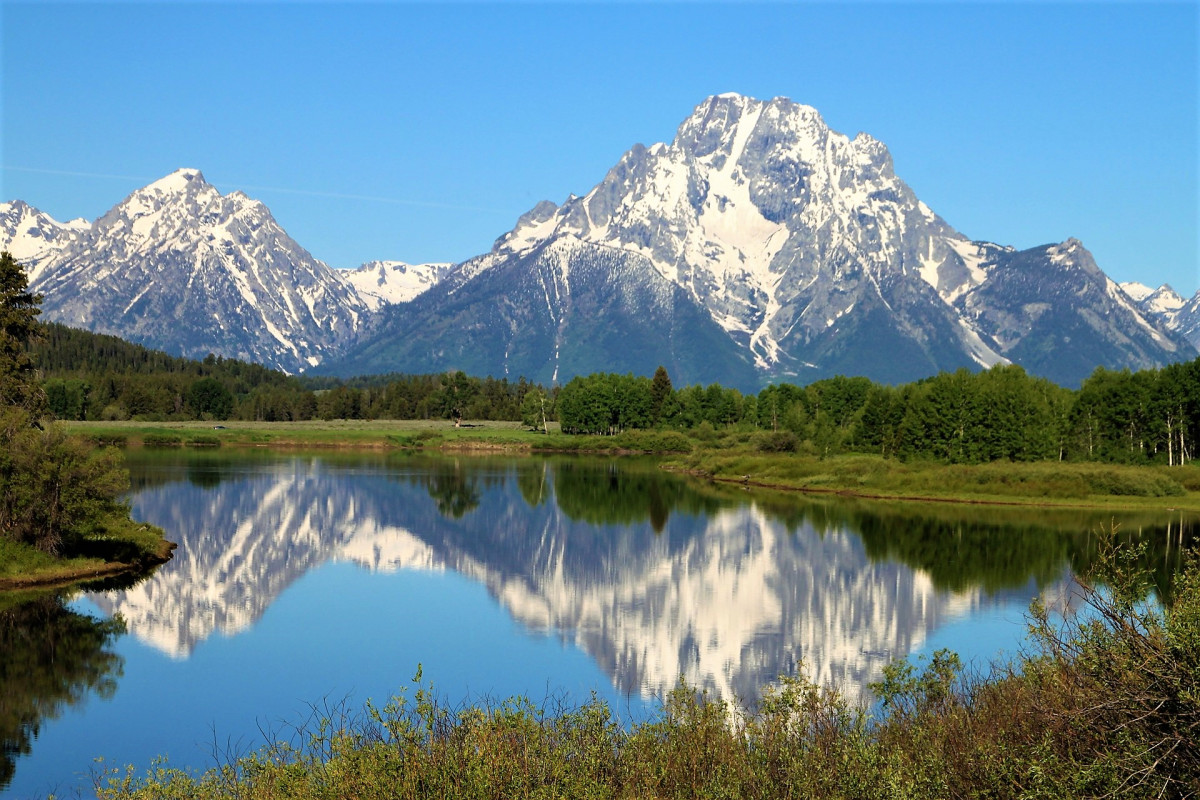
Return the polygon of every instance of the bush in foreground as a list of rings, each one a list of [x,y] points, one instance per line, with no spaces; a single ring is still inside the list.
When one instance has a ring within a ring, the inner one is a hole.
[[[1107,558],[1096,582],[1081,583],[1082,607],[1060,620],[1035,604],[1030,617],[1034,651],[987,680],[964,679],[957,656],[941,650],[919,668],[904,661],[889,666],[874,689],[880,701],[874,713],[800,677],[788,677],[766,690],[755,711],[742,711],[680,683],[650,721],[626,727],[596,698],[577,707],[537,706],[522,698],[450,709],[416,675],[414,697],[400,696],[382,709],[369,705],[361,714],[327,713],[311,728],[197,776],[160,765],[141,778],[131,769],[100,774],[95,785],[100,798],[306,798],[361,797],[424,798],[668,798],[1193,797],[1200,793],[1200,571],[1194,558],[1177,584],[1176,597],[1167,605],[1146,602],[1147,580],[1132,567],[1136,558]]]

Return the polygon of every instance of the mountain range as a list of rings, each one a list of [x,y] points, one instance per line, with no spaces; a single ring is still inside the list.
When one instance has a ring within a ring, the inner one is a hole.
[[[860,374],[885,383],[914,380],[944,370],[1014,363],[1066,385],[1077,385],[1097,366],[1138,369],[1194,358],[1200,345],[1200,293],[1186,301],[1170,289],[1112,282],[1076,239],[1021,250],[961,235],[897,178],[887,147],[863,132],[851,138],[830,129],[816,110],[780,97],[767,102],[728,93],[708,98],[683,122],[671,144],[635,145],[586,195],[535,205],[487,253],[454,265],[375,261],[345,273],[322,264],[286,234],[263,205],[237,191],[223,196],[192,169],[180,170],[130,195],[97,221],[61,223],[19,201],[0,205],[0,243],[28,267],[32,287],[43,294],[45,317],[193,357],[212,352],[284,369],[342,375],[451,370],[556,383],[597,370],[649,374],[662,363],[678,384],[717,382],[750,390],[777,379],[803,383],[837,374]]]

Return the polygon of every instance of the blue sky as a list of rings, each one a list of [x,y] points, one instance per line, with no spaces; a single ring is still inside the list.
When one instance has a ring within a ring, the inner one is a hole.
[[[222,193],[239,189],[265,202],[295,239],[333,267],[353,267],[368,259],[460,260],[484,251],[535,203],[587,192],[632,144],[671,140],[678,125],[705,96],[732,90],[760,98],[783,96],[817,107],[833,129],[851,135],[864,130],[889,145],[899,176],[952,225],[970,237],[1025,247],[1079,237],[1114,279],[1166,282],[1188,296],[1200,287],[1197,160],[1200,4],[1189,3],[871,3],[585,4],[243,3],[173,4],[5,2],[1,6],[0,199],[22,199],[60,219],[95,218],[135,189],[181,166],[198,167]]]

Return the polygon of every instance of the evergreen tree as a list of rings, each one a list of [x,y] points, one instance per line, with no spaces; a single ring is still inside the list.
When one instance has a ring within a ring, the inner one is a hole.
[[[26,346],[38,332],[37,319],[41,297],[29,292],[24,271],[7,252],[0,254],[0,538],[25,544],[55,555],[72,552],[86,535],[105,537],[113,531],[133,524],[128,517],[128,508],[117,499],[128,489],[128,474],[120,467],[120,455],[115,450],[95,451],[82,438],[69,436],[58,426],[40,427],[48,408],[46,394],[40,385]]]
[[[234,399],[229,390],[216,379],[209,377],[204,377],[194,382],[188,390],[188,402],[194,413],[201,416],[206,415],[216,420],[224,420],[229,418],[233,411]]]
[[[664,407],[669,399],[674,393],[672,384],[666,369],[660,364],[654,373],[651,384],[651,406],[650,411],[653,424],[658,425],[664,419]]]
[[[48,409],[45,393],[40,385],[28,347],[38,333],[37,317],[40,313],[41,296],[29,292],[26,273],[9,252],[0,253],[0,407],[21,410],[27,417],[27,421],[36,425],[46,414]],[[10,419],[8,425],[21,425],[21,419]]]

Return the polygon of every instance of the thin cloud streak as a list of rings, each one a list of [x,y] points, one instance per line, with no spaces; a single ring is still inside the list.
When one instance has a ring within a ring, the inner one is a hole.
[[[486,207],[455,204],[358,194],[329,192],[292,188],[246,184],[236,184],[236,190],[244,190],[282,193],[306,196],[385,203],[397,205],[502,214],[512,214],[511,210]],[[154,177],[46,169],[6,165],[0,165],[0,170],[75,177],[127,180],[149,183],[159,179]]]

